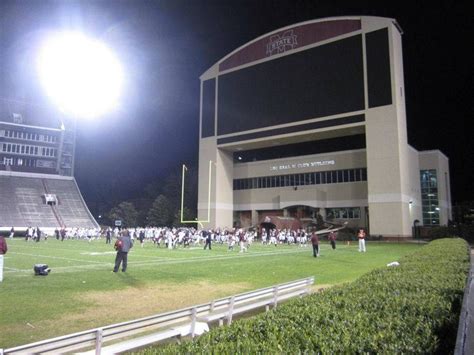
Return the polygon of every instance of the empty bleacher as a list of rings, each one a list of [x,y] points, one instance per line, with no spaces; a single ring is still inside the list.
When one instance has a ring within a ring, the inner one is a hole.
[[[42,174],[2,173],[0,177],[0,226],[29,227],[27,226],[52,228],[61,227],[96,228],[97,224],[89,212],[74,179],[70,177],[49,176]],[[57,199],[56,205],[47,205],[44,194],[55,194]]]
[[[64,223],[66,227],[93,228],[97,228],[97,223],[93,219],[85,204],[75,180],[71,179],[66,179],[62,180],[58,179],[43,179],[46,193],[53,194],[58,198],[58,203],[55,207],[57,212]]]

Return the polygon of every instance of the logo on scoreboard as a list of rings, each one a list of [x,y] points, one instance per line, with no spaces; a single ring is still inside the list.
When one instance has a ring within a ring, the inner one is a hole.
[[[271,36],[269,41],[266,46],[266,55],[269,56],[280,53],[283,53],[294,48],[298,45],[297,40],[297,35],[294,34],[293,30],[289,30],[280,35],[275,35]]]

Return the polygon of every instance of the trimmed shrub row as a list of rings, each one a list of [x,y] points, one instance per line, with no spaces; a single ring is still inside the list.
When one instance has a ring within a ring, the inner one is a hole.
[[[400,260],[400,266],[374,270],[352,283],[288,302],[273,311],[237,321],[230,326],[215,328],[208,333],[192,341],[145,349],[142,354],[160,353],[223,353],[227,354],[246,353],[415,353],[453,352],[458,320],[469,264],[469,252],[467,243],[461,239],[441,239],[432,242],[415,253]]]

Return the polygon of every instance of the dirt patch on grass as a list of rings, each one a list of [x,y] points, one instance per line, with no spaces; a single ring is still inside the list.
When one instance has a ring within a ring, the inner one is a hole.
[[[209,302],[214,299],[242,292],[250,287],[244,283],[220,284],[214,284],[207,281],[202,281],[197,283],[181,284],[180,285],[163,283],[144,286],[137,288],[128,288],[118,291],[92,292],[80,295],[79,299],[91,305],[88,309],[81,313],[73,316],[74,320],[89,319],[102,319],[113,320],[111,319],[129,320],[167,311],[183,308],[202,303]],[[68,321],[72,318],[68,316]]]

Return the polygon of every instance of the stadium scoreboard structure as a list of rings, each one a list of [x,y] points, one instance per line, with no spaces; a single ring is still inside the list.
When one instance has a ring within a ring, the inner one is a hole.
[[[206,227],[257,226],[267,215],[313,219],[318,212],[324,219],[349,222],[351,226],[368,228],[371,234],[398,237],[411,237],[414,221],[427,225],[445,225],[451,217],[448,158],[439,151],[418,152],[408,144],[405,109],[401,30],[395,19],[363,16],[318,19],[282,28],[255,39],[235,50],[216,63],[201,76],[198,216],[201,220],[209,214],[210,220]],[[207,167],[209,161],[214,161],[209,212]]]

